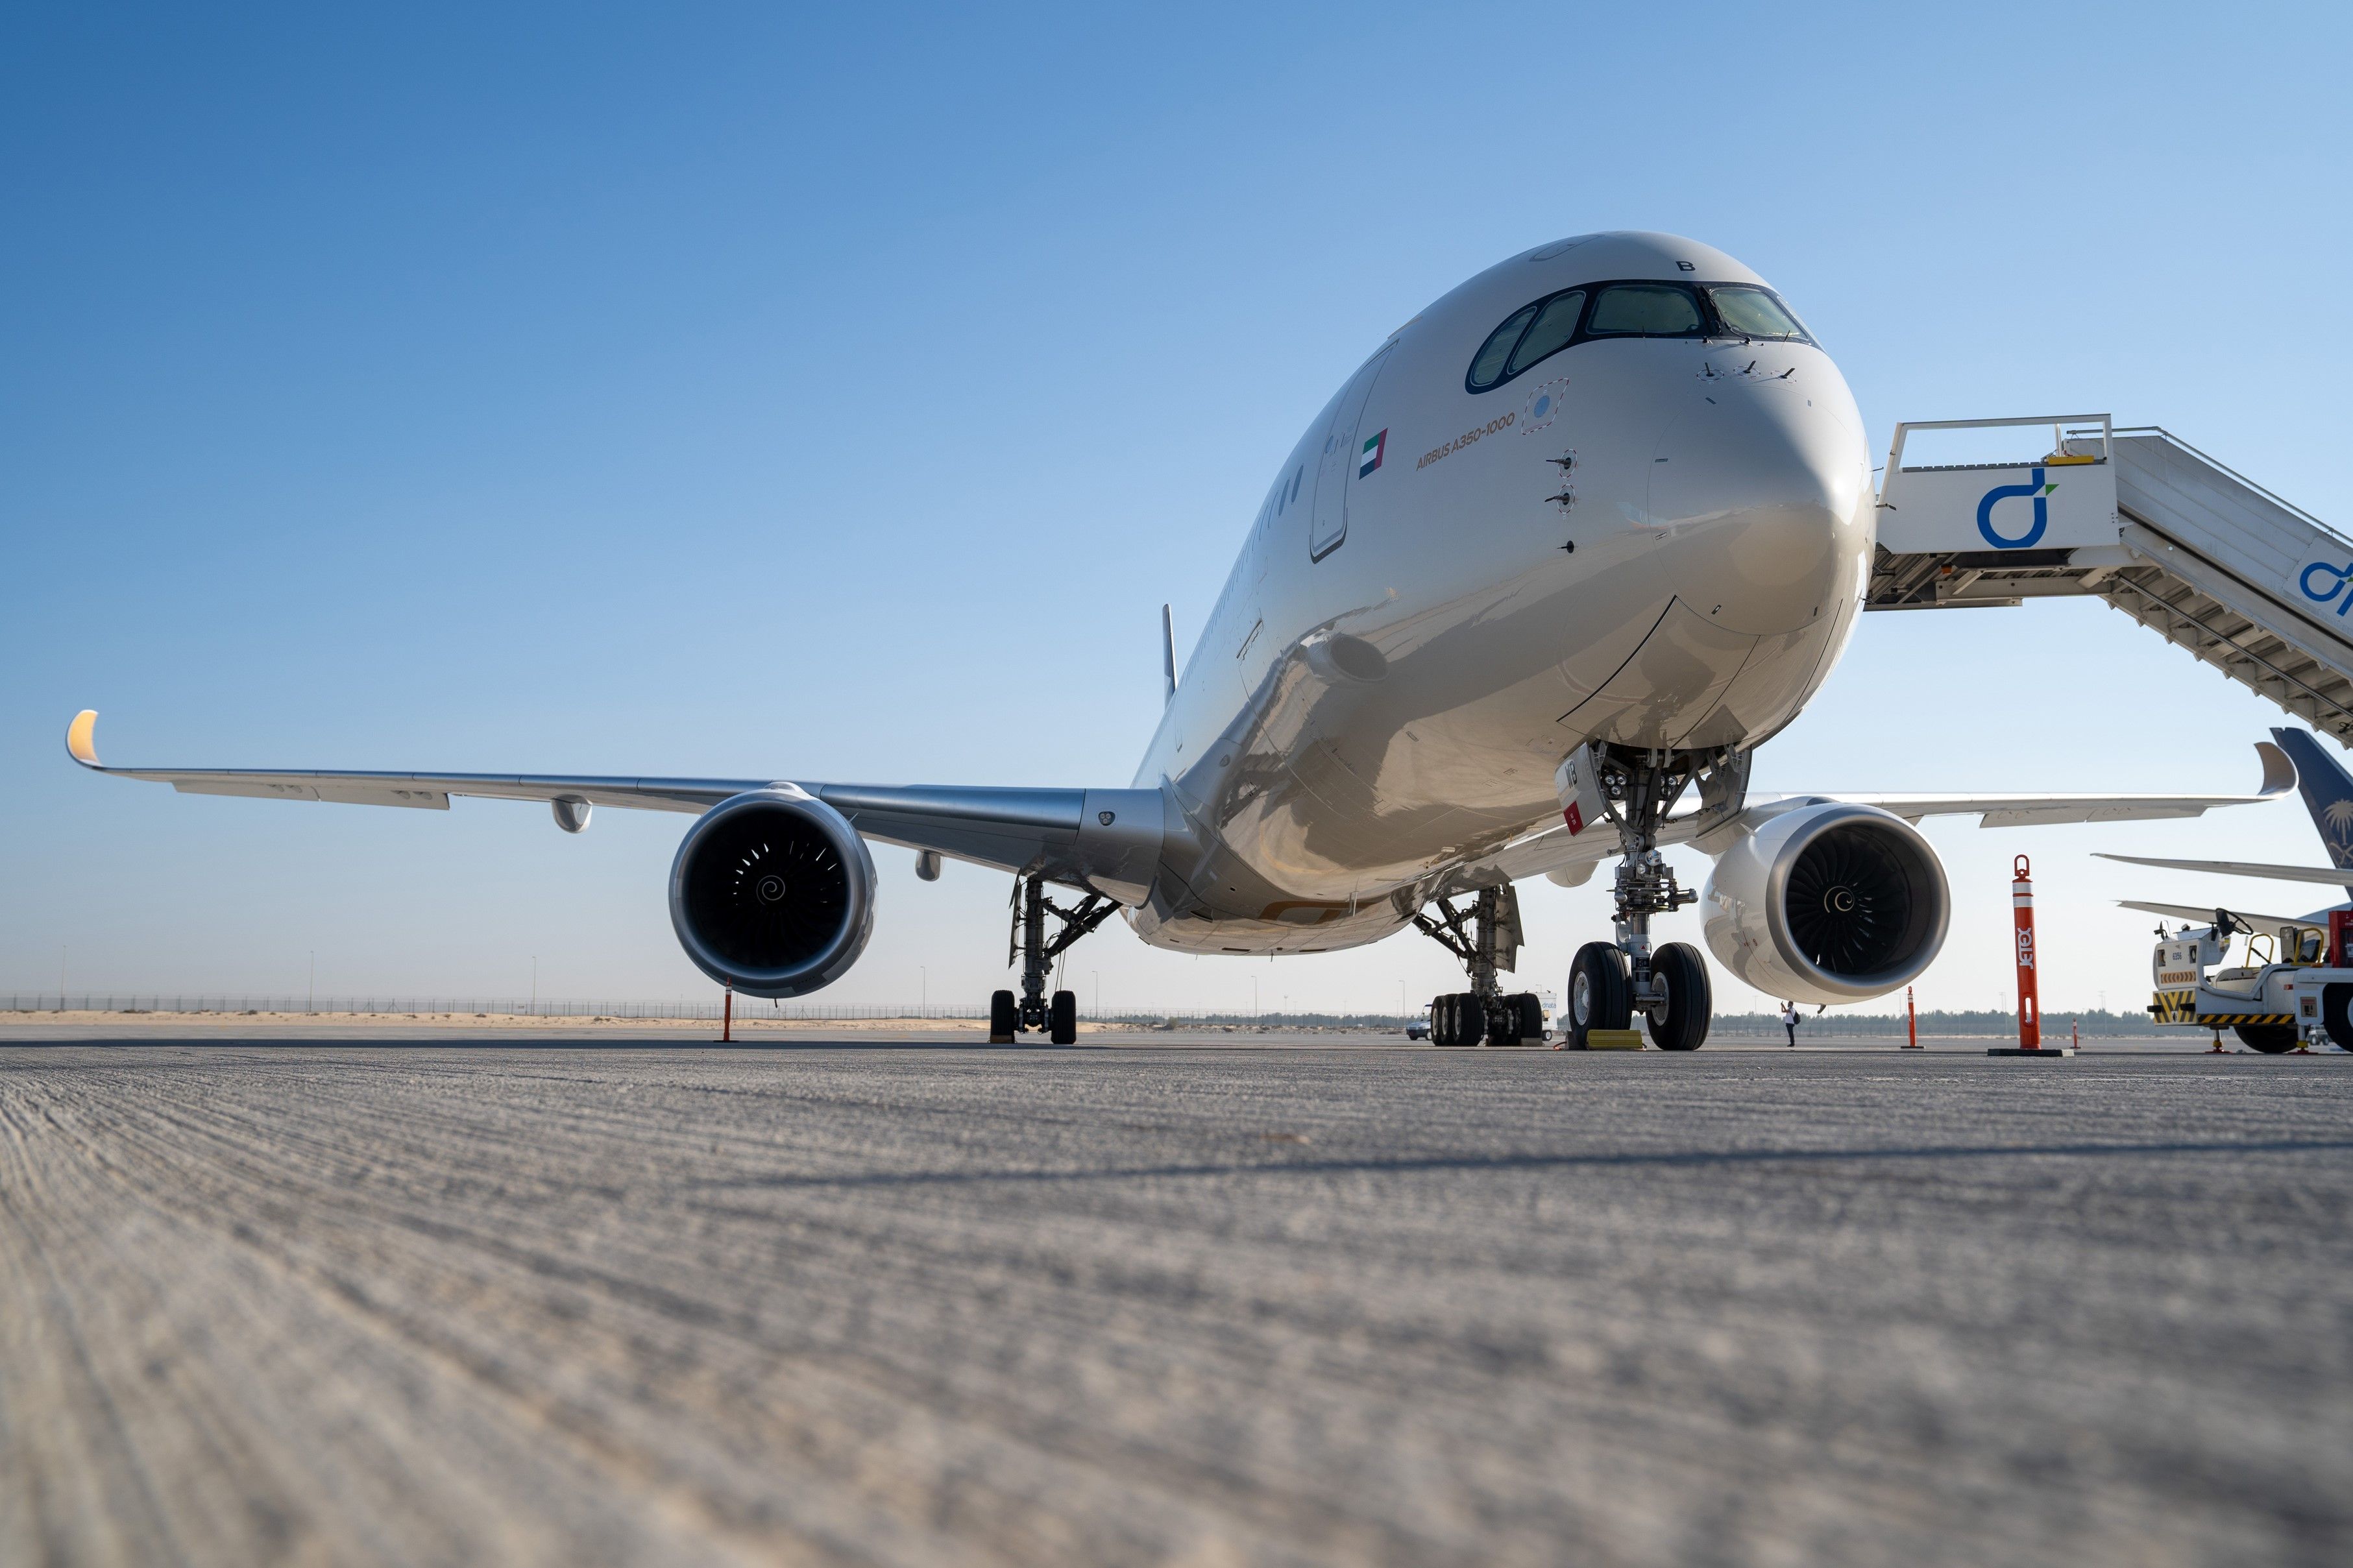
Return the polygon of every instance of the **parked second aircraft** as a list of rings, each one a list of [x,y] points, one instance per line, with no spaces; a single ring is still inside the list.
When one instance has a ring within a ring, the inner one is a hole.
[[[2243,878],[2337,887],[2353,898],[2353,779],[2307,731],[2282,728],[2270,731],[2297,769],[2299,790],[2332,865],[2328,868],[2287,867],[2272,864],[2103,854],[2102,858],[2126,863]],[[2326,930],[2331,911],[2348,907],[2344,901],[2295,917],[2254,911],[2135,900],[2118,900],[2125,907],[2200,922],[2221,916],[2230,917],[2215,923],[2261,930],[2288,925]]]
[[[1662,1047],[1698,1047],[1711,1014],[1709,971],[1690,944],[1652,944],[1651,920],[1698,900],[1715,957],[1743,982],[1777,997],[1839,1004],[1883,995],[1921,973],[1945,940],[1949,898],[1938,858],[1913,825],[1932,813],[1976,813],[1989,826],[2183,816],[2274,795],[2295,782],[2286,757],[2267,744],[2258,795],[1749,795],[1749,760],[1820,688],[1853,626],[1873,557],[1875,508],[1862,422],[1838,367],[1767,281],[1718,249],[1668,235],[1616,232],[1558,241],[1510,258],[1449,292],[1385,340],[1316,416],[1275,472],[1179,684],[1170,649],[1165,716],[1127,789],[879,786],[754,779],[106,768],[192,792],[445,808],[451,795],[549,801],[560,826],[577,833],[598,805],[694,813],[669,879],[671,918],[685,952],[712,979],[757,996],[796,996],[839,978],[863,951],[875,912],[870,839],[913,848],[927,877],[944,855],[1013,872],[1020,990],[997,993],[991,1032],[1074,1037],[1074,998],[1045,991],[1052,960],[1118,909],[1147,942],[1201,953],[1310,953],[1370,942],[1415,923],[1464,961],[1470,988],[1432,1003],[1438,1044],[1514,1044],[1538,1035],[1533,995],[1501,991],[1521,945],[1514,882],[1539,874],[1571,886],[1615,858],[1615,930],[1570,962],[1562,1021],[1571,1044],[1642,1017]],[[1682,889],[1660,848],[1684,842],[1715,858],[1704,893]],[[89,711],[68,735],[76,760],[98,769]]]

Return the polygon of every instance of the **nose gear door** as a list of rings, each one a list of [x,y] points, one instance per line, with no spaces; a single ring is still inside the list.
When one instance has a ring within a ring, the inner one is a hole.
[[[1319,561],[1338,548],[1346,536],[1348,491],[1368,462],[1377,468],[1379,452],[1368,458],[1363,452],[1357,431],[1364,409],[1391,349],[1385,346],[1357,372],[1335,403],[1319,457],[1309,540],[1311,561]]]

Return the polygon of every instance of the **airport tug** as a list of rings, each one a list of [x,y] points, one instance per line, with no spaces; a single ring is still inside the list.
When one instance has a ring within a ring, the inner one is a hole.
[[[2217,909],[2213,922],[2201,930],[2186,925],[2169,937],[2160,925],[2153,960],[2155,993],[2149,1010],[2158,1025],[2212,1029],[2218,1051],[2221,1028],[2228,1026],[2252,1049],[2270,1055],[2303,1048],[2305,1041],[2318,1036],[2353,1051],[2353,909],[2331,910],[2327,928],[2292,923],[2261,934],[2227,910]],[[2225,967],[2233,936],[2245,936],[2242,963]]]

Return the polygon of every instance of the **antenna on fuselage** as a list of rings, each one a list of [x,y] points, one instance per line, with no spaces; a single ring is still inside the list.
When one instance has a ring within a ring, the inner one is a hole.
[[[1165,603],[1163,608],[1165,702],[1172,700],[1176,689],[1176,675],[1174,657],[1173,626],[1170,605]]]

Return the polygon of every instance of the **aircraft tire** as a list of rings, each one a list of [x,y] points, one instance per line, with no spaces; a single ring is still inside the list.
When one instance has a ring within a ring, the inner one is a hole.
[[[1492,1012],[1482,1006],[1478,1011],[1485,1045],[1491,1047],[1515,1047],[1522,1044],[1521,1012],[1514,997],[1505,996],[1499,999]]]
[[[1052,994],[1050,1008],[1049,1038],[1057,1047],[1075,1044],[1077,1033],[1077,1016],[1074,993],[1065,990]]]
[[[1662,1050],[1688,1051],[1698,1049],[1706,1037],[1712,1019],[1712,988],[1705,966],[1695,949],[1686,943],[1667,943],[1653,954],[1651,970],[1654,987],[1664,992],[1666,1000],[1649,1010],[1646,1020],[1651,1041]]]
[[[1597,942],[1583,945],[1573,959],[1566,992],[1563,1025],[1567,1048],[1587,1049],[1588,1034],[1595,1029],[1622,1030],[1630,1026],[1631,1016],[1631,990],[1624,955],[1614,944]]]
[[[1545,1033],[1542,1002],[1534,993],[1514,994],[1506,999],[1516,1014],[1519,1026],[1519,1041],[1524,1044],[1542,1042]]]
[[[1475,1043],[1474,1038],[1466,1037],[1464,995],[1461,994],[1447,994],[1433,999],[1431,1041],[1434,1046],[1451,1048],[1464,1047]]]
[[[2237,1025],[2232,1027],[2240,1040],[2253,1049],[2264,1054],[2281,1054],[2294,1049],[2298,1042],[2297,1028],[2293,1025]]]
[[[990,1008],[989,1044],[1008,1045],[1014,1043],[1018,1028],[1018,1010],[1013,992],[1008,990],[997,990],[991,994]]]
[[[2353,984],[2340,984],[2326,985],[2323,991],[2322,1014],[2325,1029],[2332,1042],[2347,1051],[2353,1051]]]

